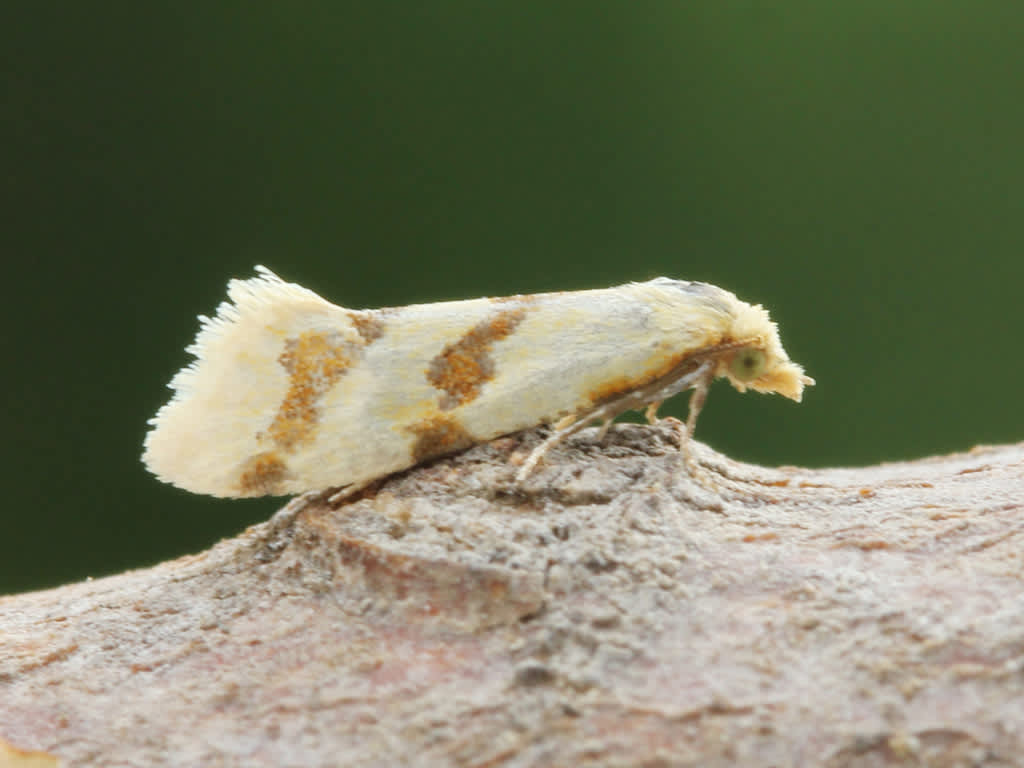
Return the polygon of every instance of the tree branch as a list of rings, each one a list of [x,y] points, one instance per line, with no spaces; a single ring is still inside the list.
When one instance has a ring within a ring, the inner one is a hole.
[[[389,766],[410,763],[465,766],[534,765],[813,765],[1014,764],[1024,752],[1024,631],[1021,574],[1024,545],[1024,444],[862,469],[770,469],[734,462],[696,443],[693,452],[715,487],[695,481],[680,467],[674,428],[618,425],[599,446],[590,430],[556,450],[520,488],[511,478],[540,435],[533,432],[502,439],[400,475],[334,510],[314,496],[295,499],[272,519],[204,552],[143,570],[0,600],[0,737],[23,750],[45,750],[73,765]]]

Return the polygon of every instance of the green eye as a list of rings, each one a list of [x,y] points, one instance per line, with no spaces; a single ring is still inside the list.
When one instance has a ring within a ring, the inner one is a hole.
[[[755,379],[764,372],[766,361],[765,353],[761,349],[748,348],[738,351],[730,363],[730,371],[738,380],[746,382]]]

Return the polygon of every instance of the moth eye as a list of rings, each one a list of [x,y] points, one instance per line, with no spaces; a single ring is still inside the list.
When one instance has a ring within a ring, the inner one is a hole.
[[[740,381],[749,381],[755,379],[763,373],[766,365],[766,355],[761,349],[747,348],[739,351],[733,358],[730,364],[730,369],[733,375]]]

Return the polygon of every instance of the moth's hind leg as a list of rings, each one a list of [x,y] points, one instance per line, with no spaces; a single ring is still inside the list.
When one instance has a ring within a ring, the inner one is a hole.
[[[382,479],[383,478],[371,478],[371,479],[347,485],[341,488],[335,488],[329,489],[325,492],[320,492],[320,497],[326,497],[327,504],[333,509],[337,509],[342,503],[354,496],[366,488]]]
[[[705,361],[695,368],[676,375],[669,379],[656,382],[652,385],[629,392],[616,399],[584,412],[571,415],[554,424],[554,432],[532,451],[516,475],[516,483],[524,481],[548,451],[563,440],[593,421],[604,420],[597,437],[603,440],[616,416],[626,411],[646,407],[645,414],[649,423],[657,422],[657,410],[664,400],[687,388],[693,388],[695,392],[691,398],[689,416],[685,425],[679,424],[680,452],[688,469],[696,473],[697,467],[689,449],[689,437],[693,432],[697,418],[706,399],[713,372],[713,362]]]
[[[658,422],[657,413],[658,410],[662,404],[663,400],[657,400],[649,404],[645,411],[645,417],[648,423],[652,425]]]
[[[614,417],[609,417],[604,419],[603,423],[599,429],[596,438],[598,442],[603,441],[607,435],[610,428],[614,422]]]
[[[555,424],[553,433],[549,436],[533,450],[517,473],[515,482],[520,483],[527,478],[547,452],[565,439],[594,421],[603,419],[604,423],[598,432],[598,439],[603,439],[615,417],[622,410],[614,407],[612,403],[588,411],[580,415],[575,414],[565,418]]]

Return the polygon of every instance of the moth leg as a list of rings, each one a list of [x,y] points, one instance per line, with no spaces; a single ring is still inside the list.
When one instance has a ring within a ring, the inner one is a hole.
[[[516,475],[516,483],[524,481],[548,451],[563,440],[593,421],[605,420],[598,434],[599,439],[604,438],[614,418],[622,412],[647,405],[646,414],[649,423],[657,421],[657,411],[663,400],[691,386],[695,391],[690,402],[690,412],[685,429],[681,430],[680,449],[689,470],[694,474],[699,473],[691,456],[686,439],[693,431],[697,416],[703,406],[713,375],[713,363],[706,361],[697,368],[647,393],[628,393],[617,399],[579,415],[571,415],[554,424],[554,432],[532,451]]]
[[[691,387],[694,391],[690,398],[688,418],[685,424],[677,423],[680,454],[689,472],[696,475],[699,471],[690,450],[689,441],[693,434],[698,416],[704,405],[710,385],[714,377],[714,366],[712,361],[705,361],[696,369],[670,382],[661,388],[649,393],[645,415],[649,423],[653,424],[657,422],[657,411],[664,399]]]
[[[562,441],[595,420],[606,419],[606,423],[602,428],[601,437],[617,413],[611,406],[615,404],[609,404],[589,411],[578,417],[567,417],[554,425],[554,432],[532,451],[516,475],[516,482],[520,483],[525,480],[548,451]]]
[[[697,381],[694,386],[694,391],[689,403],[689,410],[686,428],[688,436],[693,436],[698,417],[705,403],[709,389],[710,381],[708,376]]]
[[[327,503],[332,509],[336,509],[341,503],[364,489],[381,478],[373,478],[366,481],[350,484],[338,490],[330,489],[330,494],[327,498]]]
[[[688,388],[694,389],[689,404],[688,418],[685,424],[677,422],[676,430],[678,434],[680,455],[689,473],[698,478],[703,474],[697,465],[690,448],[690,439],[693,435],[698,417],[705,403],[709,389],[714,377],[714,367],[711,361],[706,361],[695,370],[677,379],[661,389],[651,393],[645,413],[648,422],[652,424],[657,421],[657,411],[664,399]]]
[[[604,422],[600,428],[596,437],[598,442],[600,442],[604,440],[610,428],[614,421],[614,418],[606,418]]]
[[[706,401],[712,377],[709,373],[696,381],[693,387],[694,390],[689,403],[689,411],[687,420],[685,424],[680,423],[678,428],[680,443],[680,455],[690,475],[703,484],[714,487],[714,483],[710,479],[697,464],[691,449],[690,442],[694,432],[697,419]]]
[[[658,400],[650,403],[645,411],[645,416],[648,423],[653,425],[658,421],[657,412],[662,404],[663,400]]]

